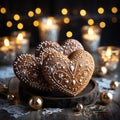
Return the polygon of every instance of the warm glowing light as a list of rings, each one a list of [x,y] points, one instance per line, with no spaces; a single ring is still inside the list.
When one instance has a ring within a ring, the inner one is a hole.
[[[4,40],[4,44],[7,48],[10,44],[9,41],[6,37]]]
[[[66,24],[70,23],[70,18],[66,17],[65,17],[63,21],[64,21],[65,25]]]
[[[39,26],[39,23],[36,19],[33,23],[34,26],[37,27]]]
[[[86,14],[86,10],[82,9],[81,11],[80,9],[80,15],[82,16],[86,16],[87,12]]]
[[[118,12],[118,8],[116,7],[112,7],[111,12],[115,14]]]
[[[48,26],[51,26],[53,24],[53,20],[50,18],[48,18],[47,23]]]
[[[22,40],[23,38],[23,34],[21,33],[19,33],[17,37],[17,40]]]
[[[93,25],[94,24],[94,20],[92,19],[88,19],[88,23],[89,25]]]
[[[36,8],[35,11],[36,14],[41,14],[41,9],[40,8]]]
[[[66,35],[69,39],[70,38],[73,36],[73,33],[70,31],[67,31]]]
[[[112,50],[111,47],[108,47],[106,53],[105,52],[106,57],[110,59],[112,54]]]
[[[100,7],[99,9],[98,7],[98,12],[99,14],[103,14],[104,12],[104,8]]]
[[[109,46],[105,49],[107,50],[102,51],[102,59],[105,61],[113,60],[112,59],[113,54],[111,53],[113,53],[112,50],[111,46]]]
[[[6,12],[6,8],[2,7],[0,10],[2,14],[5,14]]]
[[[23,29],[23,24],[22,23],[18,23],[17,28],[19,29]]]
[[[8,27],[12,27],[13,23],[11,21],[7,21],[6,26]]]
[[[95,34],[94,33],[93,29],[90,27],[88,30],[88,34],[91,35]]]
[[[100,28],[105,28],[106,27],[106,23],[102,21],[102,22],[99,23]]]
[[[112,17],[112,22],[115,23],[119,20],[115,17]]]
[[[68,14],[68,10],[65,8],[64,7],[61,11],[61,12],[63,15],[67,15]]]
[[[29,17],[33,17],[34,16],[34,12],[33,11],[29,11],[28,14]]]
[[[15,21],[21,20],[20,19],[20,15],[16,14],[13,16],[13,17]]]

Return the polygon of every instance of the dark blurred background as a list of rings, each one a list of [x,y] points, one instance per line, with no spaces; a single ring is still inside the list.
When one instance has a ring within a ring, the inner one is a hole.
[[[88,24],[88,20],[90,19],[94,20],[94,24],[92,25],[98,25],[98,27],[102,21],[106,25],[102,28],[102,32],[101,41],[100,45],[111,45],[120,46],[120,1],[118,0],[1,0],[0,3],[0,37],[10,35],[11,32],[20,30],[19,29],[17,26],[19,22],[23,24],[23,28],[21,30],[25,30],[31,32],[30,44],[32,48],[33,47],[36,46],[39,42],[41,38],[40,39],[38,27],[33,25],[34,21],[45,16],[53,16],[61,20],[61,28],[59,36],[59,42],[61,42],[68,38],[65,33],[70,30],[73,34],[71,38],[73,38],[77,39],[82,42],[81,39],[81,27]],[[79,11],[83,9],[87,12],[86,16],[81,16]],[[70,23],[64,23],[63,21],[64,17],[68,17],[70,19]],[[62,8],[66,8],[68,12],[67,14],[63,15],[61,12]],[[13,17],[16,13],[17,14],[21,17],[20,18],[19,20],[14,20]],[[104,12],[100,14],[99,12],[98,14],[98,8],[100,8],[101,6],[104,10]],[[29,11],[31,11],[35,14],[31,17],[29,17],[28,14]],[[40,8],[40,13],[35,13],[35,8]],[[5,24],[9,23],[8,24],[8,25]]]

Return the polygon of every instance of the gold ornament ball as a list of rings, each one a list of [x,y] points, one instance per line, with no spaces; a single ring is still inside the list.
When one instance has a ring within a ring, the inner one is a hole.
[[[83,105],[79,103],[76,105],[76,110],[80,112],[81,111],[83,110]]]
[[[112,81],[111,81],[110,85],[111,89],[115,90],[116,89],[120,86],[119,85],[118,81],[114,81],[116,80]]]
[[[16,97],[12,94],[8,94],[7,97],[8,100],[13,101],[15,98]]]
[[[109,104],[111,101],[112,103],[113,97],[112,93],[105,91],[104,91],[100,93],[100,101],[104,104]]]
[[[41,97],[37,96],[33,96],[29,101],[29,106],[33,109],[37,110],[41,108],[43,104],[43,99]]]
[[[99,66],[97,69],[97,75],[101,76],[105,76],[106,75],[108,70],[107,69],[105,66]]]

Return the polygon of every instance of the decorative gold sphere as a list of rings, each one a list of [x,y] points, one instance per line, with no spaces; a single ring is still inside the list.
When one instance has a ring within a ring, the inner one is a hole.
[[[8,100],[13,101],[15,98],[16,97],[12,94],[8,94],[7,97]]]
[[[111,81],[110,85],[111,89],[115,90],[116,89],[120,86],[119,85],[118,81],[114,80],[115,81]]]
[[[105,91],[104,91],[100,93],[100,101],[104,104],[109,104],[111,101],[112,103],[113,97],[112,93]]]
[[[102,76],[102,77],[106,75],[108,70],[107,69],[105,66],[99,66],[98,68],[97,66],[96,72],[97,70],[97,75]]]
[[[29,106],[33,109],[37,110],[41,108],[43,104],[43,99],[41,97],[37,96],[33,96],[29,101]]]
[[[79,103],[76,105],[76,111],[80,111],[79,112],[83,110],[83,105]]]

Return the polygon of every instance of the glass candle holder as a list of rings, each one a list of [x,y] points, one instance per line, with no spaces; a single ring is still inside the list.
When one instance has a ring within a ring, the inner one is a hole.
[[[59,31],[60,31],[60,27],[58,23],[57,19],[56,19],[53,17],[43,17],[43,18],[39,20],[39,24],[40,23],[38,28],[39,28],[41,41],[48,40],[58,41]]]
[[[104,47],[100,47],[97,49],[100,56],[100,60],[101,64],[105,65],[109,71],[113,71],[114,70],[118,67],[119,59],[120,49],[118,47],[112,46],[102,46]]]
[[[5,65],[8,64],[12,64],[16,57],[15,43],[16,42],[9,37],[5,36],[3,37],[1,37],[0,40],[0,64],[4,65],[5,63]]]
[[[83,44],[86,50],[90,52],[95,52],[97,49],[100,43],[101,33],[101,29],[97,26],[91,26],[85,25],[84,27],[83,25],[81,32],[82,30],[82,36]]]
[[[15,31],[11,33],[12,38],[12,40],[13,38],[16,43],[16,54],[19,55],[24,53],[28,53],[29,51],[29,45],[30,39],[29,41],[30,37],[30,33],[25,31]]]

